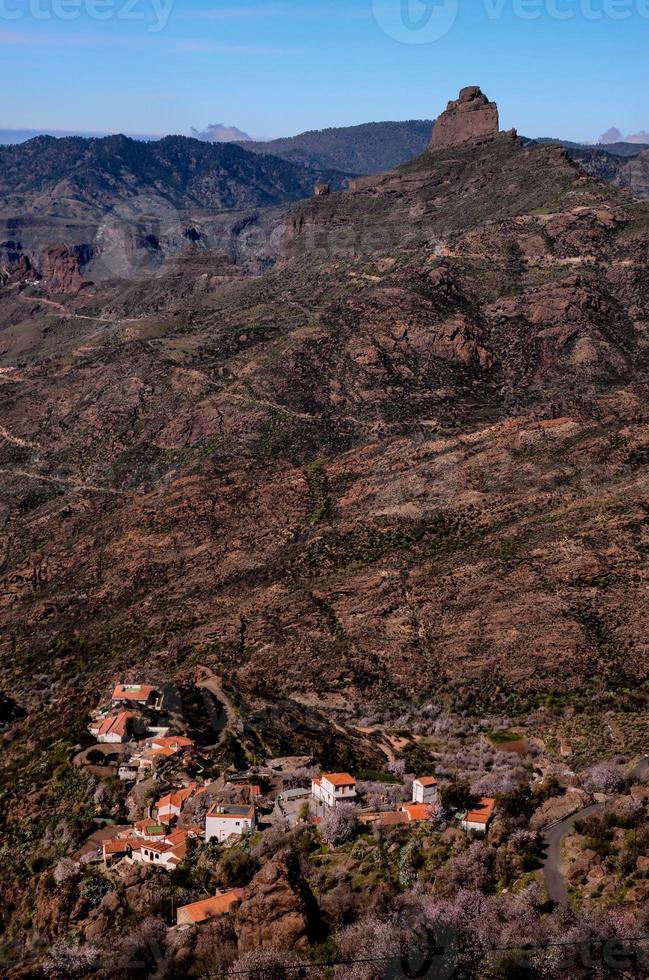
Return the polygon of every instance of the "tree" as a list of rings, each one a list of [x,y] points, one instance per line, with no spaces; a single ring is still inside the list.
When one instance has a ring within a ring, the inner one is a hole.
[[[447,814],[452,814],[456,812],[463,812],[474,806],[477,802],[476,796],[472,793],[468,781],[456,781],[441,786],[439,792],[440,801],[444,812]]]
[[[337,805],[328,809],[319,826],[320,835],[332,846],[338,846],[352,840],[358,831],[358,812],[356,807],[347,805]]]
[[[58,941],[50,948],[43,966],[43,971],[45,975],[53,980],[71,980],[71,978],[81,978],[93,975],[96,971],[100,956],[99,950],[91,946],[80,947],[75,945],[69,945],[63,941]]]
[[[252,980],[288,980],[299,975],[296,966],[300,963],[291,951],[282,951],[271,948],[259,948],[246,953],[235,963],[230,972],[231,976],[245,975]]]
[[[584,782],[585,787],[592,792],[608,794],[613,794],[618,793],[624,788],[625,778],[624,770],[619,766],[610,762],[602,762],[592,767]]]

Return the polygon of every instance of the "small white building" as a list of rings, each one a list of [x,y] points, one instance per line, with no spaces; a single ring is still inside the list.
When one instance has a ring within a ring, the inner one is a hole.
[[[120,780],[125,782],[130,781],[137,781],[139,770],[139,764],[137,760],[135,761],[125,761],[120,764],[118,770],[118,776]]]
[[[158,820],[162,823],[169,823],[171,820],[180,816],[182,809],[186,802],[192,795],[196,789],[196,783],[192,782],[188,786],[171,792],[161,797],[155,804]]]
[[[145,706],[159,708],[162,701],[160,694],[156,688],[148,684],[130,684],[120,683],[115,686],[111,698],[114,705],[121,704],[135,704],[139,706]]]
[[[212,839],[222,842],[234,835],[241,836],[251,832],[256,827],[256,816],[254,806],[214,803],[206,815],[205,834],[206,842]]]
[[[436,804],[438,797],[438,783],[435,777],[431,776],[422,776],[415,779],[412,786],[412,802],[424,804]]]
[[[330,807],[342,803],[354,802],[356,795],[356,780],[347,773],[323,773],[320,777],[312,780],[312,797]]]
[[[135,717],[132,712],[124,711],[116,715],[94,721],[89,727],[90,733],[94,735],[99,743],[122,743],[128,741]]]
[[[482,797],[475,808],[467,812],[461,821],[461,826],[467,833],[471,832],[481,834],[486,833],[493,816],[496,802],[495,798]]]

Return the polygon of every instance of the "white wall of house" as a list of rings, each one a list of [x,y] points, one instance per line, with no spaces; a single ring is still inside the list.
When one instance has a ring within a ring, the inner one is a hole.
[[[433,804],[437,803],[438,795],[438,788],[436,784],[428,786],[415,779],[412,788],[412,801],[416,803]]]
[[[320,794],[318,798],[322,800],[327,806],[334,806],[340,803],[353,802],[356,797],[356,790],[355,785],[335,785],[323,777],[320,782],[319,790]]]
[[[234,834],[242,836],[252,831],[254,824],[254,820],[243,816],[238,816],[234,817],[230,816],[216,814],[206,816],[205,840],[215,839],[220,842],[224,841]]]
[[[113,732],[109,732],[102,735],[98,735],[97,738],[98,743],[121,743],[127,741],[128,736],[126,734],[122,735],[118,733]]]
[[[482,834],[486,833],[488,823],[482,822],[473,822],[475,821],[461,820],[461,828],[466,832],[473,832]]]

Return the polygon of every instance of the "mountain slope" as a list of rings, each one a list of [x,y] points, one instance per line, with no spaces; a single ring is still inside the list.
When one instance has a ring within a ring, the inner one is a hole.
[[[3,307],[4,495],[13,535],[5,559],[0,612],[12,641],[6,677],[26,701],[33,701],[25,658],[41,658],[72,621],[92,646],[119,637],[112,665],[140,663],[147,650],[205,650],[238,689],[270,698],[280,675],[284,692],[326,691],[355,700],[390,689],[409,699],[439,692],[471,705],[519,703],[568,689],[577,696],[593,682],[606,686],[645,670],[633,653],[643,628],[644,578],[634,579],[645,547],[647,339],[649,292],[646,265],[648,209],[584,175],[558,147],[526,147],[503,134],[491,140],[426,154],[395,173],[359,182],[351,191],[298,204],[285,223],[275,270],[251,281],[236,268],[222,269],[210,254],[188,258],[155,280],[53,309],[33,286],[7,293]]]
[[[271,156],[250,153],[233,144],[208,143],[182,137],[168,137],[156,142],[141,142],[121,136],[94,139],[41,137],[17,146],[0,147],[0,260],[10,264],[22,257],[41,273],[48,267],[48,247],[64,245],[87,279],[95,280],[141,274],[141,269],[158,269],[165,258],[188,247],[230,249],[230,244],[248,227],[263,223],[265,209],[288,204],[312,193],[315,182],[326,179],[334,188],[341,185],[343,174],[315,170]]]
[[[57,207],[57,213],[76,217],[101,214],[120,201],[127,200],[136,194],[154,194],[178,208],[195,206],[218,209],[275,204],[298,199],[310,193],[320,172],[270,156],[249,153],[235,145],[205,142],[183,137],[167,137],[159,141],[144,143],[121,136],[98,139],[40,137],[20,145],[0,148],[0,208],[19,207],[28,212],[40,212],[43,207]]]
[[[283,138],[267,142],[247,142],[239,144],[252,152],[269,154],[313,168],[340,170],[352,174],[373,174],[389,170],[421,153],[430,143],[433,121],[427,120],[414,120],[403,122],[384,122],[306,132],[295,137]]]

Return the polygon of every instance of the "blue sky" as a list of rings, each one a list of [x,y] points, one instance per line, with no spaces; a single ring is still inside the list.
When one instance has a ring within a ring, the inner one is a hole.
[[[614,124],[626,134],[649,128],[648,86],[649,0],[312,0],[308,2],[257,0],[0,0],[0,46],[4,78],[15,83],[0,112],[0,128],[14,127],[186,134],[211,122],[231,123],[260,138],[289,135],[308,129],[378,120],[435,117],[464,84],[478,84],[501,106],[501,124],[531,136],[547,135],[578,139],[594,138]]]

